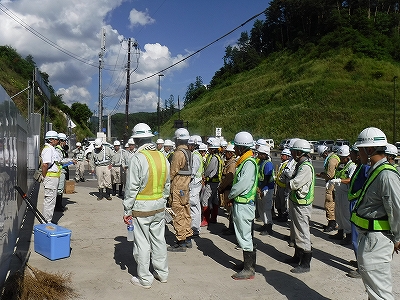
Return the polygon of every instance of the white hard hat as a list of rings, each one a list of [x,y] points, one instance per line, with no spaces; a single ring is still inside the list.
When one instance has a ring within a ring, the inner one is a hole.
[[[234,145],[230,143],[229,143],[226,148],[225,151],[235,152]]]
[[[281,155],[284,155],[291,156],[291,153],[289,149],[283,149],[283,152],[282,150]]]
[[[121,146],[120,141],[116,140],[117,141],[114,141],[113,145],[116,146],[120,146],[120,144]]]
[[[293,146],[295,142],[299,140],[299,138],[292,138],[291,140],[290,138],[289,144],[287,146],[288,149],[291,149]]]
[[[209,145],[208,144],[208,148],[215,149],[219,148],[221,145],[220,140],[216,138],[214,138],[207,142]]]
[[[199,149],[197,150],[202,151],[207,151],[207,145],[203,143],[202,142],[199,146]]]
[[[128,144],[135,145],[135,143],[133,139],[134,138],[129,138],[127,144],[130,145]]]
[[[195,138],[193,136],[190,136],[189,140],[188,138],[188,144],[197,144]]]
[[[243,131],[236,134],[234,140],[234,145],[241,146],[252,147],[254,144],[252,135],[250,133]]]
[[[95,148],[100,148],[101,147],[103,143],[101,138],[97,138],[97,140],[96,138],[94,144]]]
[[[160,138],[158,140],[157,138],[156,144],[164,144],[164,140]]]
[[[342,157],[346,157],[350,155],[350,149],[348,145],[343,145],[339,147],[337,151],[337,155]]]
[[[359,152],[359,149],[358,148],[355,144],[351,146],[350,150],[352,151]]]
[[[291,150],[295,150],[304,152],[305,153],[309,153],[311,151],[310,144],[307,140],[301,139],[297,139],[299,140],[296,140],[291,148]]]
[[[267,145],[267,143],[265,139],[259,139],[256,141],[256,145],[260,146],[263,145]]]
[[[58,139],[58,133],[55,131],[48,131],[47,133],[46,131],[45,138],[46,139]]]
[[[386,146],[385,154],[397,156],[398,154],[398,149],[395,145],[391,144],[388,143]]]
[[[173,142],[171,140],[167,139],[166,139],[164,143],[164,146],[168,146],[173,147]]]
[[[270,147],[266,145],[260,145],[257,151],[261,153],[266,153],[264,154],[270,155]]]
[[[132,138],[146,138],[155,136],[152,133],[151,129],[147,124],[143,123],[137,123],[132,130],[133,133]]]
[[[201,136],[197,135],[193,135],[192,138],[195,140],[196,144],[200,145],[198,144],[202,143],[202,139]]]
[[[317,150],[319,155],[320,156],[324,155],[322,154],[325,153],[327,150],[328,152],[328,147],[325,145],[319,145]]]
[[[124,147],[127,148],[129,147],[129,144],[127,142]]]
[[[190,136],[188,130],[184,128],[178,128],[175,132],[175,138],[178,140],[189,140]]]
[[[80,147],[81,145],[80,141],[79,143],[78,141],[76,144],[76,147]]]
[[[387,139],[385,134],[379,129],[375,127],[368,127],[363,130],[358,136],[357,140],[355,144],[358,148],[363,147],[385,147],[387,144]]]
[[[64,133],[58,133],[58,139],[61,140],[66,140],[66,134]]]
[[[228,146],[228,142],[224,140],[222,140],[220,144],[222,148],[223,147],[227,147]]]

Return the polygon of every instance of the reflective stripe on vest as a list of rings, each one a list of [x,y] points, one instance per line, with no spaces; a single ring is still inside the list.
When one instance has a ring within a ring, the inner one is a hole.
[[[387,231],[391,229],[388,220],[387,216],[377,219],[367,218],[361,217],[363,216],[358,215],[357,210],[362,202],[367,191],[369,187],[379,174],[384,170],[388,170],[394,172],[398,174],[397,170],[393,166],[387,162],[385,162],[379,166],[374,170],[372,172],[365,182],[363,187],[359,198],[352,212],[351,218],[351,222],[360,228],[370,231]]]
[[[165,156],[161,152],[157,151],[141,150],[140,152],[145,156],[148,162],[149,168],[149,174],[147,183],[143,190],[138,193],[136,199],[139,200],[157,200],[163,197],[163,191],[166,180],[167,167],[166,166]]]
[[[299,205],[308,205],[312,203],[314,199],[314,192],[315,180],[314,169],[311,163],[307,161],[302,162],[299,167],[296,171],[302,167],[303,165],[307,165],[310,166],[312,173],[312,181],[309,190],[307,194],[304,198],[299,198],[297,195],[296,190],[292,190],[289,195],[289,199],[294,203],[298,204]]]
[[[337,170],[335,173],[335,178],[345,179],[349,177],[346,176],[346,172],[350,167],[350,166],[354,164],[352,161],[349,161],[341,170]]]
[[[332,158],[336,159],[340,164],[340,160],[339,156],[334,153],[333,153],[327,157],[324,163],[324,169],[327,170],[329,163],[329,162]]]
[[[271,160],[269,159],[265,160],[264,159],[259,167],[259,181],[264,181],[264,175],[265,177],[264,171],[265,165],[269,162],[271,162]],[[275,177],[274,170],[272,170],[272,174],[269,176],[271,176],[268,182],[268,184],[274,181],[274,175]]]
[[[216,154],[212,155],[215,156],[217,158],[218,164],[218,169],[214,177],[211,178],[210,181],[216,183],[220,182],[222,178],[223,169],[223,165],[224,163],[220,155]]]
[[[195,178],[202,178],[202,175],[204,171],[204,164],[203,159],[200,153],[196,150],[194,152],[193,150],[193,155],[196,155],[198,157],[200,164],[200,165],[195,175]]]
[[[238,203],[242,203],[245,204],[249,203],[253,201],[254,203],[258,184],[258,165],[255,159],[251,157],[250,157],[245,160],[237,167],[233,183],[234,185],[237,181],[237,176],[241,171],[244,165],[247,161],[251,161],[254,164],[255,168],[255,179],[252,187],[249,192],[245,195],[240,195],[236,197],[235,197],[234,201]]]
[[[356,169],[352,176],[350,180],[348,192],[348,200],[351,201],[355,200],[356,199],[360,196],[362,188],[356,191],[353,191],[354,184],[358,176],[361,169],[362,169],[363,165],[359,165]]]
[[[276,183],[279,187],[284,188],[286,187],[286,183],[281,181],[280,178],[283,172],[287,165],[289,160],[288,160],[284,162],[283,162],[278,171],[275,182],[276,182]]]
[[[46,175],[46,177],[60,177],[61,173],[62,172],[47,172]]]

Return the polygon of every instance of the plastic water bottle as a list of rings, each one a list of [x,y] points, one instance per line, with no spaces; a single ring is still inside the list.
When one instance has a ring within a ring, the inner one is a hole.
[[[133,234],[134,226],[132,220],[133,219],[130,219],[128,224],[127,227],[127,241],[134,241],[134,232]]]

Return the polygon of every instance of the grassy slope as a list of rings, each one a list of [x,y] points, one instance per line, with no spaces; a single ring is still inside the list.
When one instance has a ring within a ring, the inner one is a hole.
[[[249,72],[238,74],[194,103],[190,104],[181,111],[181,118],[189,122],[189,131],[194,134],[213,135],[216,127],[222,127],[222,133],[228,139],[232,139],[235,133],[243,130],[250,131],[255,138],[266,137],[279,141],[284,138],[297,136],[311,140],[344,138],[354,141],[361,130],[366,127],[373,126],[381,128],[391,142],[393,134],[393,108],[394,90],[393,77],[399,73],[399,64],[371,59],[343,50],[339,53],[328,54],[317,59],[311,59],[306,55],[281,53],[271,56],[262,64]],[[173,118],[162,128],[161,133],[165,137],[173,135]],[[396,122],[397,132],[400,132],[400,122]]]

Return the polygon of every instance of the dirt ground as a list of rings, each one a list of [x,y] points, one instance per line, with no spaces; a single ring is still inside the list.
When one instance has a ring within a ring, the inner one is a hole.
[[[95,181],[76,184],[74,194],[64,194],[68,210],[63,214],[58,215],[60,225],[72,230],[71,241],[71,257],[52,261],[34,252],[33,243],[34,235],[31,235],[29,264],[43,271],[71,273],[73,286],[81,299],[97,300],[102,299],[236,299],[251,299],[368,299],[361,279],[348,278],[345,274],[354,268],[349,265],[349,260],[355,259],[352,249],[332,242],[322,230],[322,224],[326,223],[324,210],[313,208],[311,228],[313,248],[313,258],[311,262],[311,272],[303,274],[294,274],[289,271],[292,267],[282,262],[294,254],[294,249],[289,247],[283,237],[289,233],[287,224],[277,223],[273,228],[276,233],[272,236],[261,236],[256,231],[255,240],[258,245],[256,275],[253,280],[235,281],[231,277],[234,265],[242,260],[242,251],[235,249],[235,236],[226,236],[219,234],[227,223],[226,217],[221,209],[217,224],[211,224],[208,229],[202,229],[201,237],[193,240],[193,248],[183,253],[168,253],[168,259],[170,272],[167,283],[154,282],[150,290],[134,286],[130,282],[131,275],[136,275],[136,264],[132,256],[132,242],[126,242],[126,227],[122,220],[123,210],[121,198],[113,197],[113,201],[96,201]],[[393,268],[399,264],[399,256],[395,255],[392,265],[395,299],[400,297],[399,277],[399,268]],[[166,233],[167,244],[172,244],[174,240],[173,228],[169,223]],[[42,209],[43,188],[40,189],[38,199],[38,208]]]

